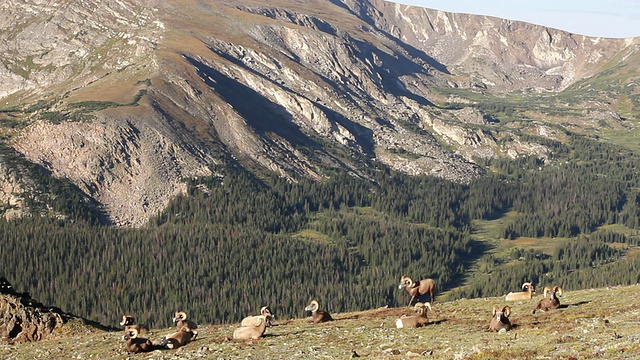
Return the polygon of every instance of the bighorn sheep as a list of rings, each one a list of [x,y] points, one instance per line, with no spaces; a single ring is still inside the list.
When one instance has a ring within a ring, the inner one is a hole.
[[[266,329],[267,325],[267,317],[264,315],[259,315],[254,317],[254,321],[252,324],[249,320],[249,326],[242,326],[237,328],[233,333],[233,339],[246,340],[252,339],[254,340],[258,339],[262,337]]]
[[[435,301],[434,295],[435,291],[435,282],[432,278],[423,279],[418,283],[417,283],[407,276],[402,276],[398,288],[399,289],[405,288],[405,289],[411,296],[408,306],[411,306],[414,300],[418,300],[422,295],[429,294],[431,304]]]
[[[176,329],[179,330],[183,327],[185,326],[189,328],[193,334],[193,338],[195,339],[197,337],[198,333],[196,329],[197,329],[197,324],[191,320],[187,320],[187,316],[186,312],[182,311],[177,311],[174,316],[173,321],[176,325]]]
[[[122,315],[122,320],[119,325],[124,326],[124,328],[125,332],[131,329],[135,329],[136,330],[138,334],[143,334],[148,333],[149,330],[147,326],[138,324],[135,323],[135,318],[131,315]]]
[[[419,302],[415,304],[415,308],[419,315],[409,316],[404,315],[396,320],[396,328],[418,328],[427,325],[429,321],[427,315],[427,309],[431,312],[431,304],[428,302],[425,303]]]
[[[489,331],[493,331],[495,332],[500,331],[503,329],[506,331],[510,330],[512,326],[508,318],[511,312],[511,308],[508,306],[503,307],[500,311],[497,306],[493,306],[492,319],[489,326]]]
[[[511,292],[506,295],[505,300],[509,301],[518,300],[522,300],[531,299],[536,293],[534,285],[532,282],[525,282],[522,286],[523,291],[521,292]]]
[[[552,287],[554,288],[544,287],[544,298],[540,300],[536,306],[533,310],[534,315],[536,310],[545,311],[556,309],[560,306],[560,302],[557,296],[562,296],[562,288],[559,286]],[[547,296],[548,292],[550,294],[548,298]]]
[[[125,348],[128,353],[133,353],[150,352],[160,348],[160,346],[153,344],[149,339],[143,338],[139,338],[137,329],[132,328],[125,331],[125,336],[124,334],[122,339],[126,341]]]
[[[268,306],[263,306],[260,311],[260,315],[252,316],[248,316],[241,320],[241,326],[254,326],[254,325],[257,320],[259,316],[264,316],[266,321],[266,326],[271,326],[272,324],[272,320],[274,316]]]
[[[305,308],[306,311],[311,311],[312,313],[312,318],[314,323],[319,323],[323,322],[332,321],[333,319],[330,314],[331,313],[321,310],[319,310],[319,305],[317,301],[316,300],[312,300]]]
[[[182,326],[178,331],[171,334],[162,339],[161,346],[168,349],[176,349],[187,344],[192,341],[196,337],[196,333],[191,330],[188,326]]]

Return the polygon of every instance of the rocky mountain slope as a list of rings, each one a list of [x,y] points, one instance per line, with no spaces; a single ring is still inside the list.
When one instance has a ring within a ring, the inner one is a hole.
[[[321,179],[331,168],[344,168],[357,174],[362,167],[380,163],[410,174],[431,174],[463,183],[484,173],[482,159],[531,155],[553,159],[542,138],[562,141],[565,129],[597,136],[605,128],[623,136],[637,136],[640,86],[638,67],[640,38],[612,39],[592,38],[524,23],[488,17],[446,13],[377,0],[171,1],[118,1],[66,0],[57,2],[8,0],[0,4],[0,49],[4,55],[0,69],[0,130],[6,149],[0,157],[0,193],[4,216],[21,216],[31,187],[29,177],[19,176],[9,160],[13,155],[39,165],[42,173],[72,182],[82,193],[101,204],[112,224],[140,226],[165,206],[171,197],[183,191],[185,178],[215,175],[217,165],[238,164],[254,171],[268,170],[293,179],[303,176]]]

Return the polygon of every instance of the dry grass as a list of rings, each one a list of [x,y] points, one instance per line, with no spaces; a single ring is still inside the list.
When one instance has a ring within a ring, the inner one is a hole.
[[[37,343],[0,346],[0,351],[8,359],[64,359],[79,358],[112,359],[139,358],[227,359],[246,358],[275,359],[307,359],[311,358],[346,359],[355,351],[360,357],[376,359],[403,359],[417,357],[433,359],[606,359],[638,358],[640,352],[640,303],[635,302],[640,285],[593,290],[567,291],[561,299],[563,308],[545,313],[532,314],[532,309],[540,298],[511,303],[514,330],[504,333],[493,333],[486,331],[493,305],[505,305],[503,298],[467,299],[435,304],[429,316],[433,323],[421,329],[396,329],[394,324],[397,317],[412,312],[407,308],[387,308],[348,313],[334,314],[336,321],[323,324],[314,324],[308,319],[276,320],[276,326],[268,328],[265,338],[256,341],[238,342],[228,339],[237,324],[200,326],[198,339],[182,348],[132,356],[125,353],[120,332],[108,332],[87,328],[79,332],[75,323],[73,330],[58,338]],[[147,336],[156,343],[172,329],[155,329]]]

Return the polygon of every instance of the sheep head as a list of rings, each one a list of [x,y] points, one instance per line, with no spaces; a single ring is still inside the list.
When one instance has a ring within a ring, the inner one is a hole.
[[[272,322],[275,317],[268,306],[263,306],[261,309],[260,313],[263,317],[264,316],[268,326],[272,326]]]
[[[260,314],[263,315],[269,316],[273,316],[273,315],[269,307],[267,306],[263,306],[260,311]]]
[[[187,319],[187,314],[183,311],[179,311],[175,313],[173,320],[174,323],[176,323],[181,320],[183,321]]]
[[[428,311],[431,311],[432,309],[430,302],[424,302],[426,303],[418,302],[414,305],[414,309],[419,313],[422,313],[428,309]]]
[[[123,335],[123,340],[127,341],[130,340],[134,339],[138,337],[138,333],[137,329],[133,328],[126,331],[125,335]]]
[[[544,297],[547,298],[547,294],[550,294],[548,298],[552,299],[557,296],[562,296],[562,288],[559,286],[554,286],[553,288],[547,287],[544,288]]]
[[[532,293],[535,293],[535,287],[533,283],[534,282],[524,282],[522,285],[522,290],[524,291],[528,291],[530,288]]]
[[[415,283],[410,277],[406,276],[402,276],[400,282],[400,286],[399,284],[398,289],[406,288],[410,288],[416,285],[415,284]]]
[[[134,317],[130,315],[124,315],[122,316],[122,320],[120,323],[121,326],[133,325],[135,321]]]
[[[510,316],[511,308],[508,306],[506,306],[501,309],[500,309],[496,306],[493,307],[492,315],[497,321],[501,321],[503,317],[507,318]]]
[[[306,311],[309,311],[314,312],[318,310],[319,306],[318,302],[316,300],[312,300],[305,308]]]

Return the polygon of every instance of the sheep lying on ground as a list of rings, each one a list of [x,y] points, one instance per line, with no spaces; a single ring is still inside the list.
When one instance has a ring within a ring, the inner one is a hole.
[[[419,298],[423,295],[429,294],[431,303],[435,302],[435,282],[432,278],[422,279],[418,284],[408,276],[402,276],[398,288],[399,289],[405,288],[405,289],[411,296],[408,306],[411,306],[414,300],[419,301]]]
[[[196,335],[188,326],[182,326],[178,331],[171,334],[163,338],[161,346],[168,349],[176,349],[186,345],[194,339],[195,339]]]
[[[510,301],[531,299],[536,293],[534,285],[532,282],[525,282],[522,286],[523,291],[521,292],[511,292],[506,295],[505,300]]]
[[[136,330],[138,334],[143,334],[148,333],[149,330],[147,326],[138,324],[135,323],[135,318],[131,315],[126,314],[128,315],[123,315],[122,320],[119,325],[124,326],[124,328],[125,332],[130,329],[134,329]]]
[[[149,339],[143,338],[138,338],[138,332],[135,328],[131,328],[133,329],[126,330],[122,340],[126,340],[125,348],[128,353],[134,353],[150,352],[160,348],[160,345],[154,345]]]
[[[312,313],[312,318],[314,322],[315,323],[319,323],[323,322],[332,321],[333,319],[329,312],[323,311],[324,310],[319,310],[319,305],[317,301],[316,300],[312,300],[305,308],[306,311],[311,311]]]
[[[173,321],[176,325],[176,329],[179,330],[183,327],[185,326],[189,328],[193,334],[193,339],[197,338],[198,333],[197,329],[198,325],[194,322],[190,320],[187,320],[187,316],[186,312],[182,311],[177,311],[174,316]]]
[[[259,315],[254,317],[254,322],[247,321],[248,325],[239,327],[234,331],[233,336],[234,339],[243,340],[249,340],[251,339],[255,340],[260,338],[264,335],[267,325],[267,317],[264,315]]]
[[[562,288],[559,286],[554,286],[553,288],[545,287],[544,290],[544,298],[540,300],[536,306],[533,310],[534,315],[536,310],[545,311],[556,309],[560,306],[560,302],[557,296],[562,296]]]
[[[511,308],[508,306],[503,307],[501,310],[495,305],[492,312],[492,319],[489,326],[489,330],[494,332],[499,331],[504,329],[505,331],[510,330],[512,326],[508,318],[511,313]]]
[[[416,328],[424,326],[428,324],[429,322],[427,315],[427,309],[431,312],[431,304],[428,302],[425,303],[419,302],[415,304],[415,308],[419,315],[409,316],[404,315],[396,320],[396,328]]]
[[[253,326],[257,320],[258,316],[265,316],[267,326],[271,326],[274,316],[268,306],[263,306],[260,311],[260,315],[251,316],[248,316],[241,320],[241,326]]]

